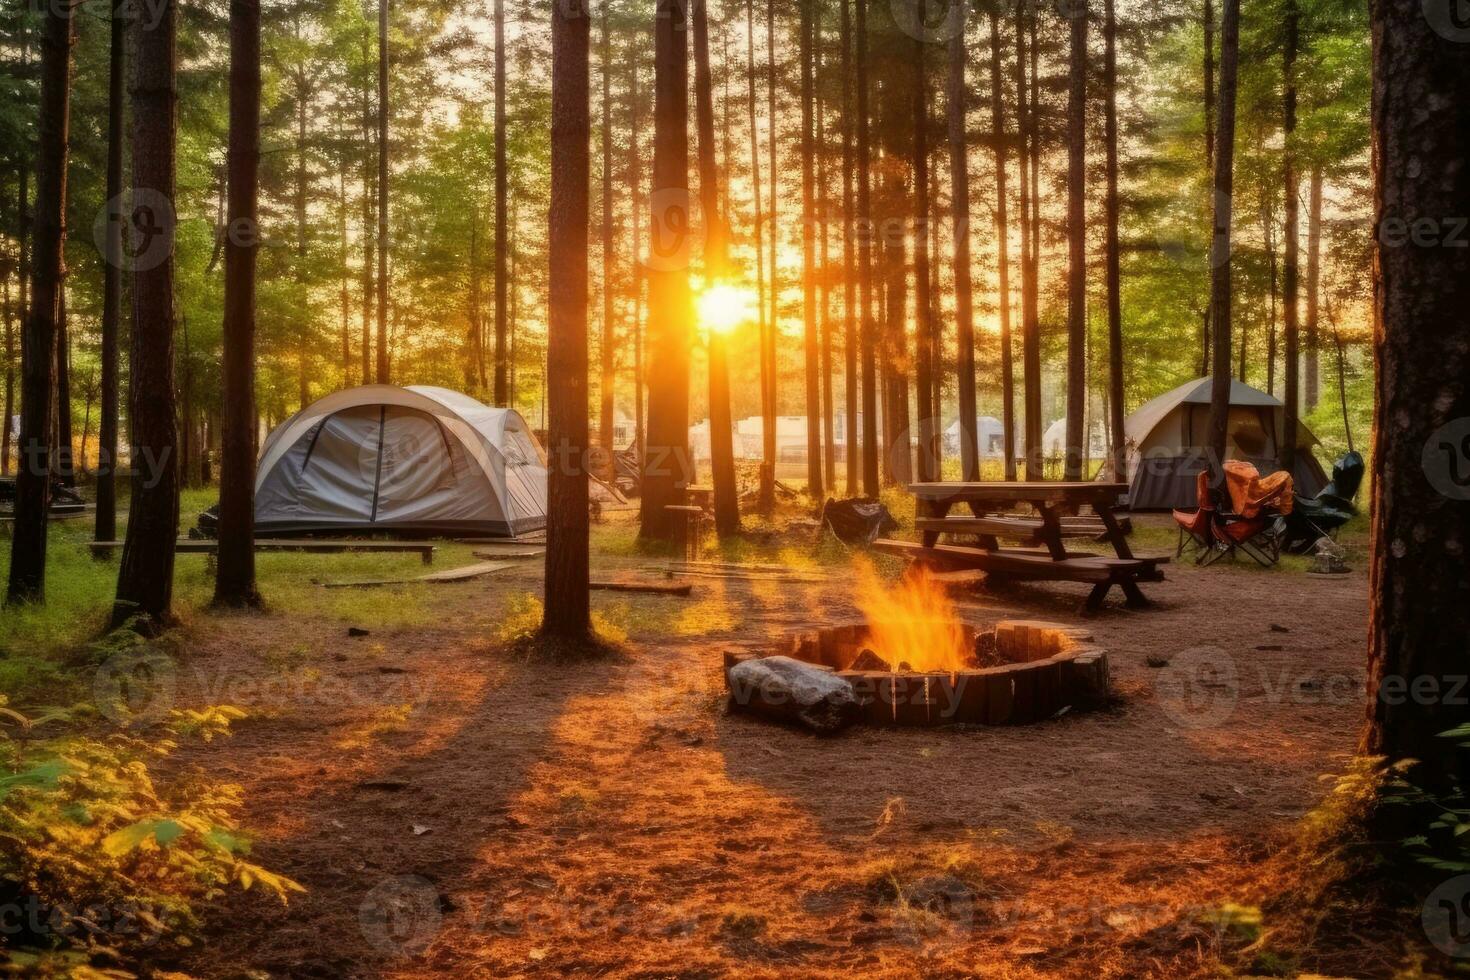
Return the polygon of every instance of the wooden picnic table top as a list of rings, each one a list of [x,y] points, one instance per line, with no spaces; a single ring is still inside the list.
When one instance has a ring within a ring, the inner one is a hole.
[[[1115,500],[1130,489],[1127,484],[1103,482],[935,482],[909,484],[909,492],[922,500],[969,501],[1064,502],[1070,501]]]

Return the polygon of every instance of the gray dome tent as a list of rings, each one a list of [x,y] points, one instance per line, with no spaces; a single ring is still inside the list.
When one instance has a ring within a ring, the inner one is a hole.
[[[322,532],[381,532],[509,537],[546,527],[546,456],[523,418],[516,411],[489,408],[469,396],[442,388],[369,385],[334,393],[317,401],[275,429],[263,445],[257,469],[255,509],[256,529],[264,535]]]
[[[1206,466],[1212,378],[1204,377],[1189,382],[1144,404],[1125,421],[1128,455],[1129,508],[1135,510],[1193,509],[1196,505],[1196,477]],[[1285,406],[1274,396],[1232,379],[1227,435],[1227,459],[1249,460],[1264,474],[1279,471],[1280,440],[1285,428]],[[1299,420],[1297,438],[1298,452],[1293,476],[1296,492],[1310,498],[1320,491],[1328,480],[1310,449],[1319,441]]]

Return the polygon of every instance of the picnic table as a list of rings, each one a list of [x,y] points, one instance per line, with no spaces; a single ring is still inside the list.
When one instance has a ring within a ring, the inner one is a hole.
[[[946,569],[980,571],[991,577],[1015,580],[1085,582],[1093,586],[1085,607],[1090,613],[1100,608],[1113,586],[1121,588],[1131,609],[1149,605],[1137,583],[1163,581],[1160,565],[1168,563],[1168,557],[1139,557],[1132,552],[1125,529],[1114,513],[1119,498],[1129,490],[1127,484],[1092,482],[961,482],[912,484],[909,488],[917,500],[916,530],[921,534],[921,543],[882,539],[874,544],[875,549]],[[1116,557],[1067,550],[1066,538],[1098,537],[1112,544]],[[972,536],[978,544],[970,546],[939,543],[942,535]],[[1036,547],[1001,547],[1000,540],[1017,540]],[[965,505],[969,515],[949,516],[957,505]],[[1019,507],[1031,510],[1035,516],[1014,513]],[[1082,514],[1083,507],[1091,509],[1091,516]]]

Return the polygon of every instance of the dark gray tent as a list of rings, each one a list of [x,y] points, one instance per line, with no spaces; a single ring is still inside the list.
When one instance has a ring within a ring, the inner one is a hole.
[[[524,419],[515,411],[488,407],[466,395],[442,388],[371,385],[334,393],[305,408],[272,432],[262,448],[256,479],[256,528],[266,534],[325,532],[388,532],[508,537],[545,527],[547,475],[544,453]]]
[[[1196,504],[1196,477],[1209,464],[1205,447],[1208,435],[1212,378],[1206,377],[1189,382],[1144,404],[1125,421],[1128,453],[1129,507],[1134,510],[1192,509]],[[1285,427],[1284,406],[1277,398],[1237,380],[1232,383],[1227,435],[1227,459],[1248,460],[1264,474],[1279,471],[1280,446]],[[1299,450],[1293,476],[1297,493],[1312,497],[1326,485],[1326,476],[1311,450],[1319,440],[1298,421],[1297,443]]]

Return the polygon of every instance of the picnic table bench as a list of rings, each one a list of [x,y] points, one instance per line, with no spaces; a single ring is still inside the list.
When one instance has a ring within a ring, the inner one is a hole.
[[[437,545],[427,542],[355,540],[295,539],[256,539],[255,550],[259,552],[301,552],[319,554],[329,554],[349,552],[363,552],[399,554],[418,554],[426,565],[432,563]],[[179,539],[176,543],[176,554],[218,554],[218,541],[211,539]],[[123,548],[124,541],[92,541],[88,546],[94,557],[106,557]]]
[[[1100,608],[1114,585],[1122,590],[1131,609],[1149,605],[1138,583],[1163,581],[1161,567],[1169,558],[1135,556],[1127,540],[1127,531],[1112,511],[1128,485],[1115,483],[974,482],[970,483],[922,483],[909,486],[917,501],[920,543],[880,539],[874,546],[877,550],[954,571],[976,570],[1001,579],[1036,581],[1076,581],[1094,585],[1084,608],[1091,613]],[[1066,538],[1099,537],[1113,545],[1116,557],[1067,550]],[[977,546],[940,545],[940,538],[946,534],[976,537]],[[1034,548],[1000,547],[1001,538],[1039,545]],[[1021,505],[1036,511],[1036,518],[1018,516],[1010,512]],[[970,516],[948,516],[956,505],[967,505]],[[1091,517],[1079,513],[1084,506],[1092,509]]]

